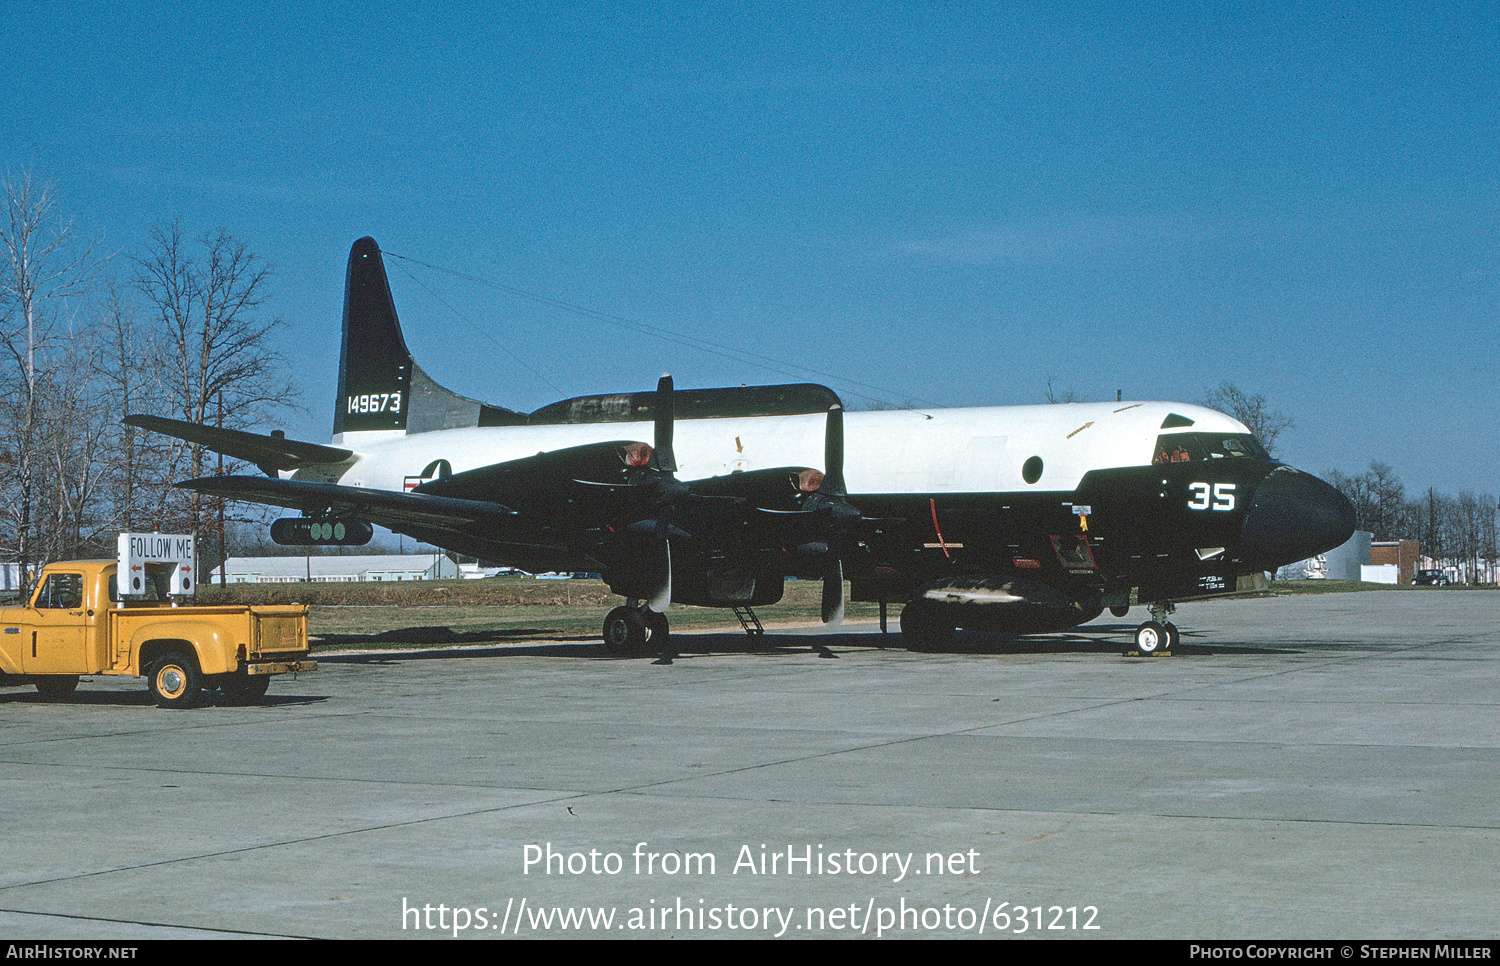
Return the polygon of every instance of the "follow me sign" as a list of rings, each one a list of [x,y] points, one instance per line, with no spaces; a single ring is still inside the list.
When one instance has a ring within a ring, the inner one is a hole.
[[[145,576],[149,567],[150,573],[167,577],[168,585],[166,592],[172,595],[184,595],[193,593],[194,539],[191,535],[120,533],[118,540],[118,571],[120,578],[121,593],[137,596],[145,591]]]

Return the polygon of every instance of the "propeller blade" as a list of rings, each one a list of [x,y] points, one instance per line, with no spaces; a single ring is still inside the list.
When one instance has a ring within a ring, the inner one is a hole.
[[[672,575],[670,541],[664,538],[660,543],[661,556],[657,562],[659,573],[652,575],[657,578],[656,588],[647,600],[648,608],[657,613],[664,613],[670,604],[672,596]]]
[[[843,497],[847,493],[844,477],[844,448],[843,411],[841,405],[829,408],[825,429],[825,463],[824,476],[819,492],[830,497]]]
[[[674,415],[674,386],[671,374],[663,374],[659,380],[654,408],[653,452],[649,467],[660,475],[657,486],[659,505],[655,529],[655,540],[660,553],[655,561],[653,590],[647,601],[647,608],[658,613],[663,613],[671,603],[672,591],[671,551],[667,517],[671,507],[688,495],[687,485],[672,478],[678,467],[673,449]]]
[[[825,426],[825,460],[824,477],[817,492],[826,500],[827,561],[822,592],[821,612],[824,624],[840,624],[844,616],[842,557],[848,530],[859,521],[858,511],[848,505],[844,468],[845,445],[842,407],[836,405],[829,409]]]
[[[673,387],[673,380],[670,374],[663,374],[658,383],[656,399],[654,405],[654,450],[650,465],[653,470],[668,474],[676,473],[677,467],[673,445],[674,412]]]
[[[839,625],[844,617],[844,598],[841,560],[836,553],[829,553],[828,558],[829,564],[825,576],[822,590],[821,609],[822,623]]]

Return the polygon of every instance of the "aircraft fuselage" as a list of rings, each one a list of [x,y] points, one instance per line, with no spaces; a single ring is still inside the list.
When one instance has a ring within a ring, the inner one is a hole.
[[[1234,592],[1240,578],[1324,550],[1325,533],[1340,526],[1332,488],[1264,457],[1243,424],[1212,410],[1175,402],[1114,403],[847,413],[845,470],[850,502],[870,523],[845,565],[856,599],[903,600],[915,597],[956,608],[959,614],[1031,614],[1024,627],[1067,626],[1129,600],[1181,599]],[[347,433],[333,441],[357,453],[346,465],[304,468],[296,479],[398,491],[439,462],[454,473],[606,440],[650,440],[651,422],[620,422],[455,429],[421,434]],[[824,419],[820,414],[678,420],[675,444],[679,480],[699,480],[786,466],[819,467],[823,462]],[[675,569],[704,579],[679,579],[673,599],[694,604],[769,603],[781,598],[780,574],[813,576],[817,568],[764,546]],[[523,527],[499,540],[511,548],[508,562],[532,569],[607,570],[613,561],[588,547],[549,542],[549,533]],[[1263,482],[1274,473],[1299,477],[1298,507],[1275,495],[1255,503]],[[1261,517],[1274,513],[1288,540],[1268,546]],[[480,556],[497,556],[493,542],[469,547]],[[673,547],[683,561],[694,552],[691,540]],[[1027,606],[995,608],[1009,596]],[[1204,445],[1239,440],[1232,451]]]

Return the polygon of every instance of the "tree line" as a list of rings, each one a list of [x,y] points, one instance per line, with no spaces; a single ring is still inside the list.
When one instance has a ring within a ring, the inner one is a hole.
[[[226,229],[192,235],[175,220],[151,228],[144,248],[134,253],[104,254],[97,243],[79,237],[60,210],[55,189],[25,173],[6,175],[0,232],[0,417],[6,430],[0,453],[4,513],[0,518],[0,557],[28,575],[50,560],[114,555],[118,532],[149,530],[195,533],[203,569],[216,565],[235,521],[222,502],[172,487],[181,480],[238,468],[190,444],[121,424],[125,414],[144,413],[232,428],[253,427],[296,398],[285,360],[274,345],[282,321],[263,310],[272,270]]]
[[[1349,498],[1355,509],[1358,529],[1370,531],[1375,541],[1417,539],[1422,555],[1434,561],[1436,566],[1457,571],[1463,581],[1495,583],[1498,554],[1497,516],[1500,512],[1494,494],[1463,490],[1454,498],[1429,487],[1425,494],[1408,499],[1403,483],[1388,464],[1373,460],[1365,472],[1353,477],[1336,470],[1325,471],[1324,479]]]

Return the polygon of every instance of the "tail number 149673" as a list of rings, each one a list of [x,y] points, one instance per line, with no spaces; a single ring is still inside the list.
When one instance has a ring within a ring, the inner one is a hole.
[[[348,396],[348,413],[367,413],[400,412],[401,402],[401,392],[392,393],[374,393]]]

